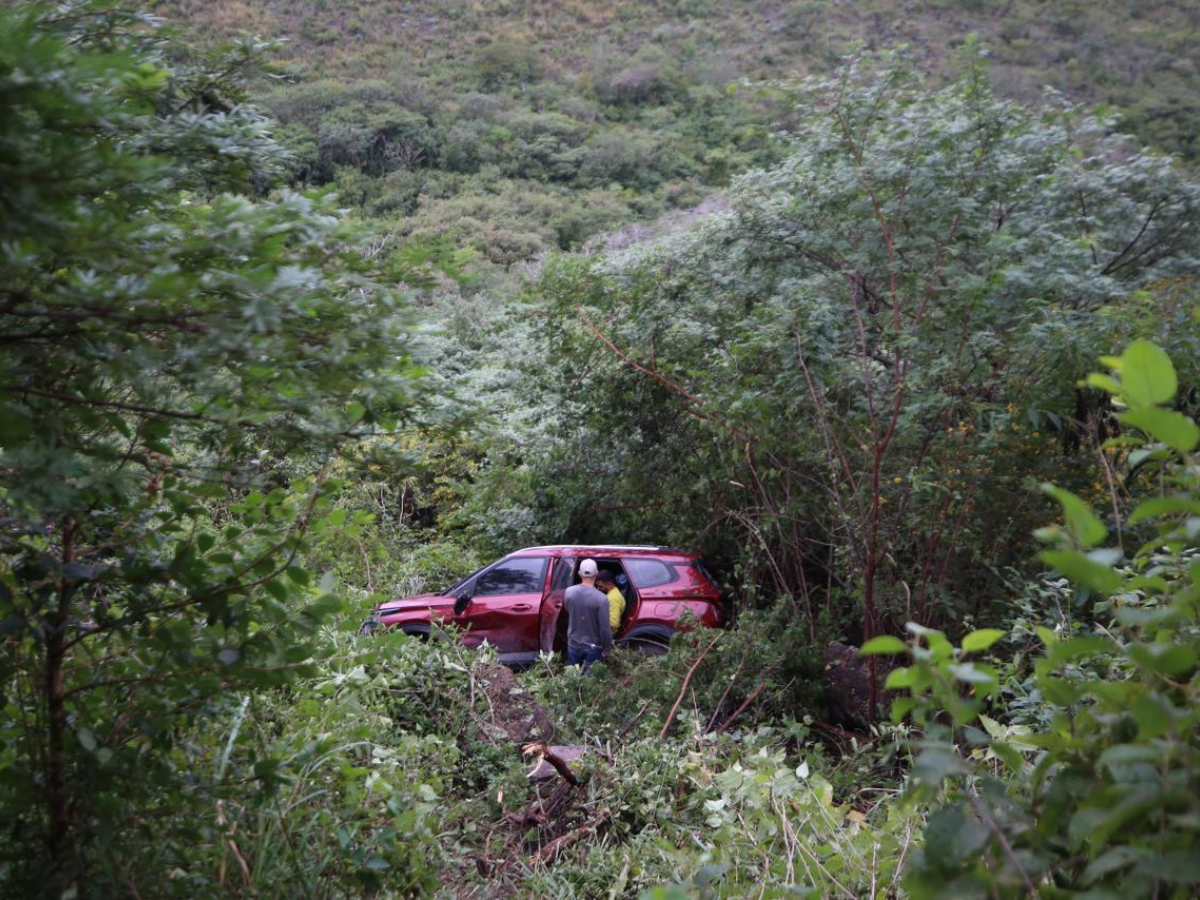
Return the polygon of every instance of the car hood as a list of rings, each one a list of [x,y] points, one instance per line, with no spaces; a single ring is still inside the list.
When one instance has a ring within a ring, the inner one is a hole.
[[[384,615],[414,609],[440,608],[453,606],[455,600],[453,596],[441,594],[424,594],[411,597],[388,600],[376,607],[379,613]]]

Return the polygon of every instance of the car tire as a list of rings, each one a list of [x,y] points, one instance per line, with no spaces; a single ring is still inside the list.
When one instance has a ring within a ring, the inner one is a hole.
[[[645,634],[627,638],[619,642],[622,647],[652,655],[665,655],[669,649],[669,637],[653,634]]]

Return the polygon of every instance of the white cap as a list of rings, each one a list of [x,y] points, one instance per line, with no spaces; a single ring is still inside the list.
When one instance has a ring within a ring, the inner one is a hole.
[[[589,558],[583,560],[579,567],[579,576],[582,578],[587,578],[596,577],[598,570],[596,562]]]

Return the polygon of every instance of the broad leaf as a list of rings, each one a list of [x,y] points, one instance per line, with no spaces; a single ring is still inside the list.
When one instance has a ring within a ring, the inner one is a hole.
[[[1050,566],[1077,583],[1105,594],[1116,592],[1121,588],[1123,582],[1120,574],[1110,567],[1094,562],[1078,552],[1067,550],[1044,551],[1039,555]]]
[[[1120,377],[1123,395],[1131,407],[1150,407],[1170,401],[1176,393],[1177,381],[1174,368],[1169,357],[1162,349],[1147,341],[1135,341],[1125,350],[1120,359]]]
[[[1123,424],[1135,427],[1169,447],[1182,453],[1188,453],[1195,449],[1200,440],[1200,427],[1191,419],[1175,411],[1157,408],[1133,409],[1117,416]]]
[[[859,653],[864,656],[873,655],[898,654],[907,652],[908,646],[898,638],[888,635],[882,635],[867,641],[860,649]]]
[[[1090,508],[1085,501],[1071,492],[1050,484],[1042,484],[1042,491],[1057,500],[1063,508],[1068,531],[1076,543],[1084,549],[1089,549],[1103,541],[1107,536],[1107,529]]]

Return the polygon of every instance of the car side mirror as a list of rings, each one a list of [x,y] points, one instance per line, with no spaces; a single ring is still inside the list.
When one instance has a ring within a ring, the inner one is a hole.
[[[467,609],[471,601],[471,596],[467,592],[457,597],[454,606],[454,615],[459,616],[463,615]]]

